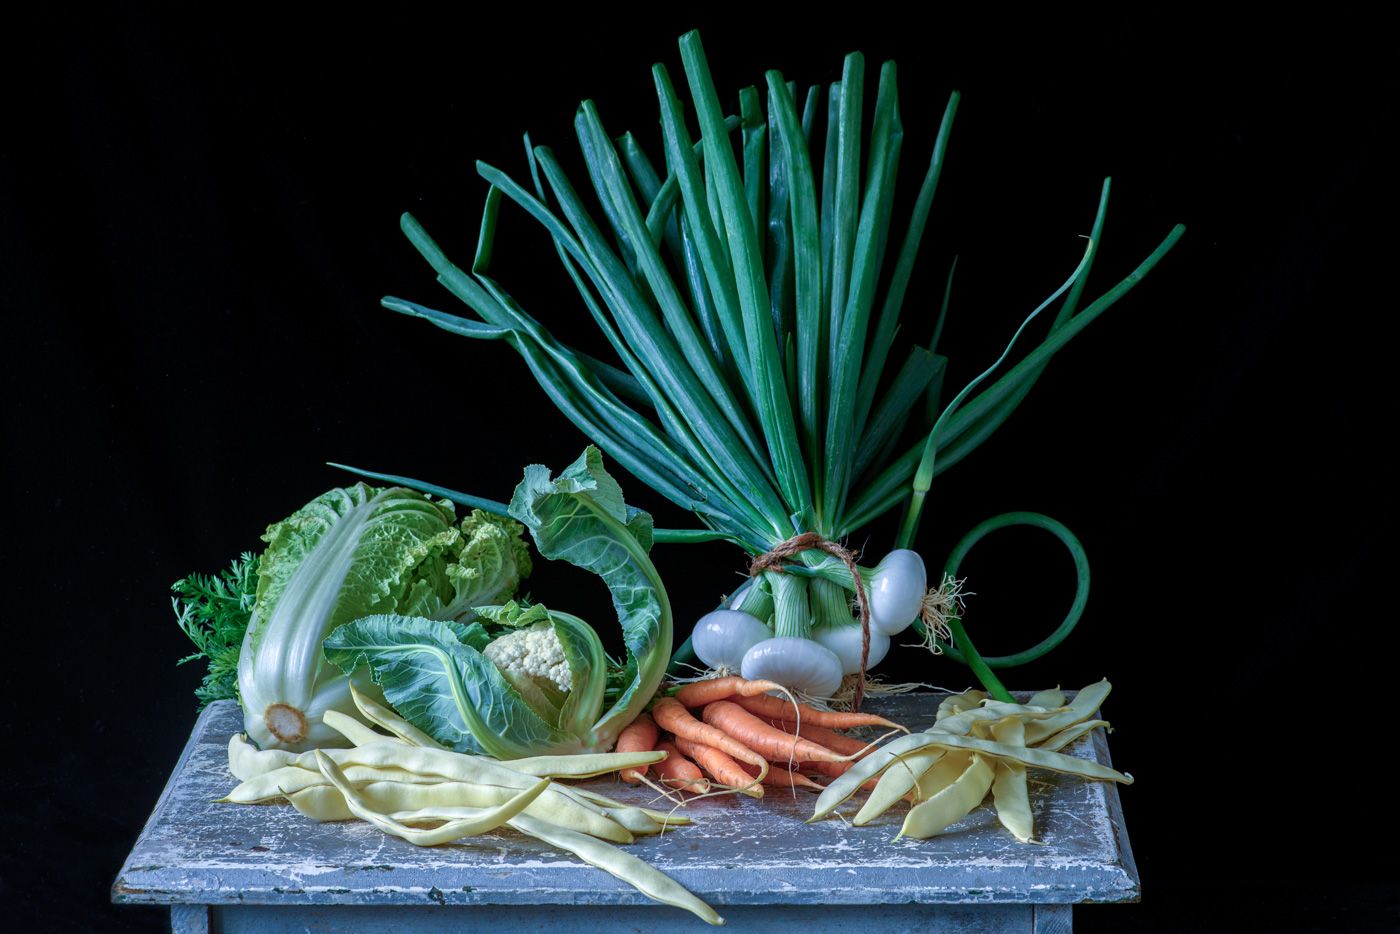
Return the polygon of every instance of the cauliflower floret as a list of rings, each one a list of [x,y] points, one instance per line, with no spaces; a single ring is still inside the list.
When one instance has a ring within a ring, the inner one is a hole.
[[[510,671],[539,680],[547,680],[566,693],[572,689],[572,673],[564,654],[563,648],[551,624],[540,623],[527,629],[515,630],[497,638],[485,647],[484,655],[503,671]]]

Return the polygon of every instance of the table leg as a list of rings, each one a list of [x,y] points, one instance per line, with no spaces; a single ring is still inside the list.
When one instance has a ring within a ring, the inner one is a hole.
[[[1033,907],[1033,934],[1072,934],[1072,905],[1064,904],[1040,904]]]
[[[210,905],[171,905],[171,928],[172,934],[209,934],[211,929],[210,922]]]

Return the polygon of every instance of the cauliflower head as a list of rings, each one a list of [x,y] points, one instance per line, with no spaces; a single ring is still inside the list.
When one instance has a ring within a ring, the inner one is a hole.
[[[572,690],[572,673],[557,635],[550,623],[540,623],[528,628],[511,631],[495,639],[485,647],[484,655],[504,672],[523,675],[537,681],[548,682],[561,691],[566,693]]]

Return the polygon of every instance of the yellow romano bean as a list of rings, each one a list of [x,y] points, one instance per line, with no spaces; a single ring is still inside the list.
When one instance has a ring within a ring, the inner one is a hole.
[[[381,734],[351,717],[335,710],[327,710],[323,715],[322,719],[325,724],[340,733],[355,746],[360,746],[379,741],[388,741],[403,742],[398,738]]]
[[[353,764],[381,768],[396,768],[422,775],[437,776],[444,780],[475,782],[502,785],[520,790],[533,785],[536,779],[505,767],[493,760],[443,750],[424,748],[388,740],[354,748],[322,750],[340,767]],[[303,768],[316,769],[314,753],[308,752],[295,757],[292,763]]]
[[[949,786],[960,777],[971,763],[972,754],[959,751],[947,751],[939,761],[921,777],[916,786],[916,795],[919,802],[928,800]]]
[[[940,703],[936,715],[936,720],[940,721],[963,711],[978,707],[988,696],[985,692],[978,690],[971,690],[964,693],[949,696]]]
[[[539,777],[562,778],[589,778],[628,768],[635,768],[656,763],[666,758],[666,753],[661,750],[629,753],[610,753],[543,756],[501,761],[501,765],[524,774]]]
[[[623,824],[609,813],[609,809],[591,801],[578,793],[578,789],[572,786],[560,783],[556,783],[551,787],[571,803],[575,809],[591,813],[604,820],[618,827],[620,831],[629,834],[625,839],[618,839],[617,842],[633,842],[629,832]],[[531,816],[537,816],[555,823],[562,823],[554,819],[548,813],[539,812]],[[605,835],[604,839],[614,839]],[[593,836],[602,836],[597,833]]]
[[[1099,727],[1109,728],[1109,721],[1101,720],[1089,720],[1074,725],[1037,744],[1037,748],[1053,751],[1061,750],[1080,737]]]
[[[946,754],[940,749],[916,751],[897,758],[884,772],[875,788],[852,822],[858,826],[863,825],[884,813],[905,795],[910,789],[915,787],[921,777]]]
[[[245,734],[235,733],[230,739],[228,747],[228,763],[230,772],[242,782],[258,775],[293,764],[297,758],[297,754],[282,750],[258,750],[247,738]]]
[[[808,822],[824,818],[859,789],[863,783],[889,766],[899,756],[935,745],[936,741],[929,733],[901,736],[858,761],[848,770],[830,783],[817,799],[813,815]]]
[[[654,821],[667,826],[685,826],[693,823],[690,818],[680,814],[640,806],[639,809]],[[577,795],[593,803],[606,808],[621,808],[631,806],[624,803],[581,787],[573,787],[572,791]]]
[[[1021,842],[1030,843],[1033,831],[1033,819],[1030,805],[1025,765],[1003,761],[995,763],[995,774],[992,786],[993,799],[1000,822]],[[996,724],[992,729],[992,739],[1010,745],[1024,745],[1024,723],[1015,719],[1009,719]]]
[[[1027,706],[1037,706],[1049,709],[1063,707],[1066,703],[1066,698],[1063,692],[1057,688],[1039,692],[1031,697],[1027,702]]]
[[[234,788],[222,801],[230,803],[249,804],[273,800],[315,785],[326,784],[327,780],[318,769],[314,771],[296,766],[289,766],[253,777]],[[443,780],[430,776],[422,776],[396,769],[383,769],[349,765],[344,770],[351,782],[384,781],[408,784],[420,784],[439,783]],[[511,788],[512,793],[521,789]]]
[[[985,706],[964,712],[944,719],[925,732],[946,732],[961,735],[967,735],[979,724],[1003,719],[1014,716],[1024,720],[1053,718],[1058,715],[1059,711],[1048,711],[1042,708],[996,702],[988,702]]]
[[[340,792],[328,783],[323,785],[310,787],[286,796],[286,800],[299,812],[305,816],[319,822],[350,820],[354,818]],[[370,786],[361,787],[362,793]]]
[[[374,809],[359,793],[330,758],[318,750],[316,756],[319,768],[340,792],[352,813],[385,831],[420,846],[429,846],[450,842],[465,836],[488,832],[500,826],[515,817],[546,790],[550,784],[548,779],[541,779],[531,788],[518,793],[505,803],[492,808],[476,810],[459,820],[453,820],[436,829],[424,830],[409,827]]]
[[[998,758],[1034,767],[1100,780],[1131,784],[1133,780],[1131,776],[1095,762],[1037,748],[1027,748],[952,734],[935,733],[921,734],[933,745],[949,749],[961,749],[978,753],[984,758]]]
[[[368,782],[356,785],[358,792],[376,810],[383,812],[431,807],[463,806],[482,807],[500,805],[519,793],[514,789],[449,782],[413,785],[396,782]],[[346,820],[354,817],[340,792],[320,774],[322,784],[309,786],[286,796],[298,811],[318,821]],[[539,807],[539,799],[529,806]]]
[[[604,808],[606,815],[632,833],[639,835],[648,835],[661,833],[666,826],[652,818],[640,808],[632,807],[612,808]]]
[[[441,822],[447,822],[472,817],[479,809],[465,807],[443,806],[393,812],[386,815],[391,819],[405,824],[419,824]]]
[[[1026,730],[1026,744],[1034,746],[1058,732],[1079,722],[1092,718],[1110,692],[1111,686],[1106,679],[1080,691],[1068,707],[1054,717],[1029,725]]]
[[[510,825],[521,832],[561,849],[567,850],[589,864],[601,869],[630,884],[654,900],[688,910],[712,925],[720,925],[725,922],[714,909],[671,878],[635,856],[581,834],[566,830],[529,816],[521,815],[510,821]]]
[[[357,708],[366,719],[401,738],[405,742],[415,746],[436,749],[444,749],[441,744],[397,714],[372,700],[357,689],[353,682],[350,684],[352,697]]]
[[[629,830],[609,815],[605,809],[579,799],[568,786],[555,784],[543,804],[527,811],[528,816],[540,819],[569,830],[616,843],[634,843],[634,836]]]
[[[970,763],[959,778],[934,796],[911,809],[896,839],[903,836],[925,839],[938,834],[968,814],[983,801],[994,779],[994,770],[990,762],[974,754]]]
[[[995,775],[992,785],[992,792],[998,818],[1004,827],[1023,843],[1032,843],[1033,820],[1029,799],[1026,768],[1021,765],[1002,761],[995,764]]]
[[[518,793],[517,789],[457,782],[412,785],[393,782],[370,782],[358,787],[358,792],[377,810],[385,813],[443,807],[489,807],[499,805]],[[580,833],[617,843],[631,843],[635,839],[629,831],[607,815],[588,810],[560,793],[556,786],[547,790],[523,812]],[[311,786],[286,797],[302,813],[318,821],[343,820],[353,817],[338,790],[327,784]]]
[[[638,808],[606,808],[607,816],[616,821],[631,833],[645,835],[656,834],[662,831],[662,825],[652,820]],[[389,816],[404,823],[420,823],[430,821],[445,821],[457,819],[465,815],[458,813],[469,809],[457,807],[439,807],[422,808],[417,810],[392,812]]]
[[[643,809],[627,805],[602,805],[580,794],[578,789],[571,786],[557,785],[577,803],[595,809],[602,815],[611,819],[632,833],[646,835],[660,833],[663,828],[663,824],[655,820]]]
[[[223,801],[247,804],[276,800],[325,781],[318,767],[313,769],[318,751],[347,772],[351,781],[390,780],[405,784],[422,785],[456,783],[490,790],[472,799],[432,802],[465,806],[493,806],[500,803],[501,789],[520,791],[534,786],[537,778],[510,770],[491,760],[439,750],[422,749],[392,739],[355,748],[317,751],[290,756],[293,765],[255,776],[234,789]],[[531,805],[531,813],[587,834],[620,843],[634,842],[631,832],[601,806],[583,799],[573,788],[553,783],[541,800]],[[642,826],[636,815],[626,814],[621,819]],[[407,804],[387,810],[406,810],[418,805]]]

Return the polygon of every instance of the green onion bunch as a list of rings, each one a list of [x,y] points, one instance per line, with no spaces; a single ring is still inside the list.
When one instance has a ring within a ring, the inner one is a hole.
[[[1047,335],[998,379],[984,385],[1008,354],[945,403],[947,358],[937,352],[948,296],[928,344],[913,342],[899,320],[943,165],[959,95],[951,95],[906,226],[892,230],[895,183],[903,141],[894,62],[880,67],[868,121],[865,64],[861,53],[846,56],[840,82],[801,89],[776,70],[738,93],[738,116],[726,115],[696,31],[678,40],[694,124],[667,69],[659,63],[651,69],[660,112],[661,149],[649,152],[633,133],[611,134],[593,102],[583,101],[574,120],[589,197],[548,147],[526,144],[528,180],[521,182],[492,165],[476,164],[489,186],[475,255],[467,270],[455,265],[412,217],[404,214],[401,227],[445,285],[475,316],[451,314],[390,297],[382,304],[469,338],[504,341],[517,351],[554,404],[600,448],[653,490],[697,516],[701,529],[657,530],[657,542],[732,541],[756,556],[805,531],[839,542],[901,504],[906,506],[895,553],[912,545],[932,479],[976,449],[1018,407],[1053,355],[1138,282],[1183,234],[1178,225],[1133,273],[1092,302],[1081,303],[1105,215],[1107,181],[1084,257],[1071,276],[1021,326],[1058,301]],[[743,653],[716,667],[749,667],[754,652],[769,659],[755,671],[812,694],[830,696],[829,662],[799,656],[805,644],[833,652],[856,643],[860,670],[877,661],[879,630],[923,629],[929,597],[922,568],[858,569],[872,597],[871,641],[865,648],[851,606],[852,572],[829,555],[813,549],[797,556],[785,572],[768,570],[733,595],[723,610],[753,617],[746,636],[716,638]],[[549,232],[561,264],[617,359],[606,362],[568,346],[525,310],[490,273],[498,211],[504,199],[524,210]],[[1081,566],[1081,592],[1065,624],[1035,650],[1002,659],[981,659],[954,613],[943,649],[970,664],[993,693],[1006,696],[991,667],[1024,662],[1053,646],[1075,624],[1087,593],[1087,563],[1069,530],[1036,514],[1012,514],[992,524],[1038,524],[1061,536]],[[503,513],[504,505],[398,476],[367,474]],[[877,620],[882,605],[915,618]],[[970,542],[966,538],[945,570],[951,575]],[[854,671],[848,652],[841,658],[843,675]]]

